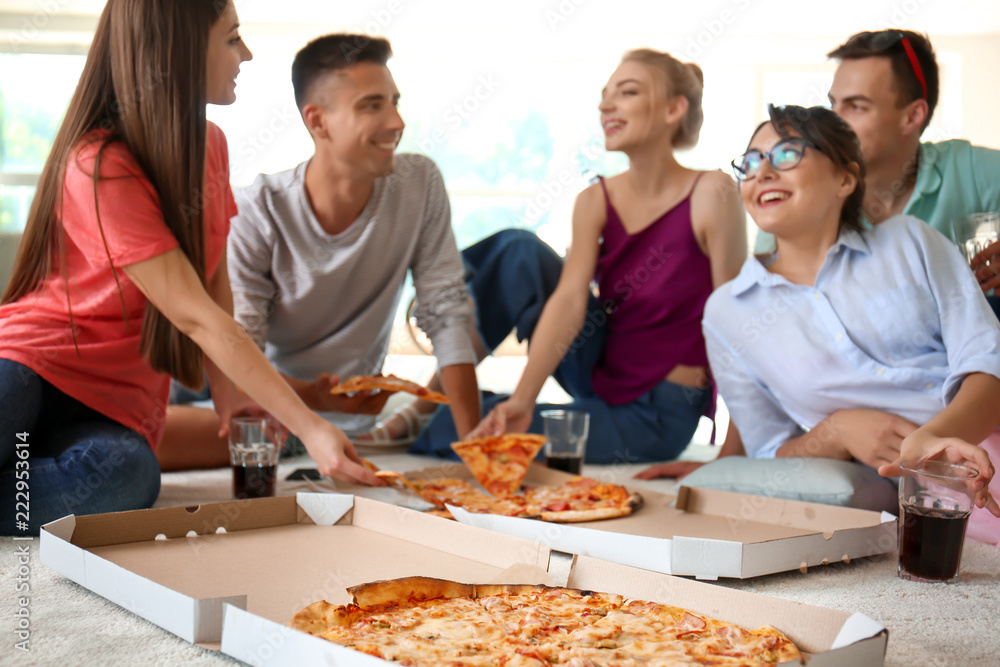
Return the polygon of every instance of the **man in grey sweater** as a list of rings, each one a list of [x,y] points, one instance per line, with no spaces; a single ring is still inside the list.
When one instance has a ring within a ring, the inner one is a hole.
[[[316,147],[313,157],[290,171],[259,176],[250,187],[236,193],[239,214],[231,222],[228,257],[235,316],[304,401],[353,436],[370,430],[388,395],[333,396],[328,391],[339,377],[378,373],[382,368],[407,271],[411,272],[418,299],[417,322],[433,343],[442,387],[451,400],[451,410],[461,436],[479,422],[480,406],[472,331],[473,309],[463,279],[463,265],[451,227],[450,206],[440,172],[428,157],[394,153],[405,126],[396,107],[400,96],[386,63],[392,52],[386,39],[340,34],[316,38],[298,53],[291,69],[296,102]],[[215,413],[203,407],[170,406],[166,433],[157,454],[164,469],[224,465],[229,458]]]

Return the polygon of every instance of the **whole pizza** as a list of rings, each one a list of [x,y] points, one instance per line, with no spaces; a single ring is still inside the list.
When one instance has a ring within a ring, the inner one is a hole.
[[[339,607],[321,600],[296,613],[289,626],[370,655],[409,666],[436,665],[495,665],[518,666],[573,665],[577,667],[704,664],[719,665],[763,665],[802,659],[799,650],[779,630],[766,626],[751,631],[677,607],[641,600],[628,600],[619,595],[554,587],[522,585],[473,585],[422,577],[373,582],[349,588],[354,603]]]
[[[616,518],[631,514],[642,505],[642,496],[623,487],[584,477],[577,476],[558,486],[527,486],[517,494],[497,498],[477,490],[463,480],[455,478],[407,479],[397,473],[385,471],[375,474],[395,485],[403,484],[437,509],[436,514],[447,517],[451,516],[445,506],[459,507],[473,513],[493,514],[561,523],[585,522]]]
[[[484,513],[564,523],[593,521],[621,517],[630,514],[642,505],[642,496],[621,486],[576,475],[562,484],[551,486],[521,486],[531,463],[546,441],[543,436],[531,434],[506,434],[453,443],[452,447],[461,457],[472,474],[489,494],[476,489],[463,479],[443,478],[409,479],[397,472],[380,470],[369,462],[365,463],[379,477],[398,489],[416,494],[435,508],[429,512],[443,517],[452,518],[447,506],[459,507],[472,513]]]

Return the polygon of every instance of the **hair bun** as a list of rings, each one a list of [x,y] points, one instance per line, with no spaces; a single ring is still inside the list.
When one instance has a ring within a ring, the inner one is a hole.
[[[696,145],[704,117],[702,108],[703,86],[703,76],[701,68],[697,64],[681,62],[668,53],[645,48],[627,51],[624,55],[622,61],[637,61],[653,68],[661,76],[665,77],[665,91],[668,96],[682,95],[688,100],[688,109],[675,132],[673,139],[673,148],[689,148]]]
[[[693,62],[688,62],[690,63],[685,63],[687,67],[692,73],[701,85],[704,86],[704,78],[703,71],[699,65]]]

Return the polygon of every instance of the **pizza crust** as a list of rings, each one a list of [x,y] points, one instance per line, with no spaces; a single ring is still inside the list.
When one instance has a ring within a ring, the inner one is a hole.
[[[629,515],[643,505],[643,497],[634,491],[629,497],[626,503],[617,507],[602,507],[580,510],[570,510],[542,512],[539,517],[541,520],[558,523],[570,523],[596,521],[622,517]]]
[[[472,585],[428,577],[410,577],[394,580],[383,580],[362,584],[346,589],[353,597],[356,605],[363,610],[380,605],[395,604],[405,601],[413,603],[442,598],[474,597],[475,589]]]
[[[315,635],[320,635],[326,632],[329,627],[347,625],[351,620],[351,616],[345,607],[334,605],[324,600],[313,603],[295,614],[289,624],[290,627]]]

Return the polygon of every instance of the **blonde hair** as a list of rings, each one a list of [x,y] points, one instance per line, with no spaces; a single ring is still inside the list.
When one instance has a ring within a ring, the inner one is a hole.
[[[627,51],[622,58],[622,62],[633,61],[644,63],[666,77],[666,94],[667,100],[679,94],[687,98],[688,108],[677,129],[673,139],[675,148],[690,148],[697,144],[704,117],[702,106],[702,100],[704,79],[702,69],[694,63],[683,63],[667,53],[645,48]]]

